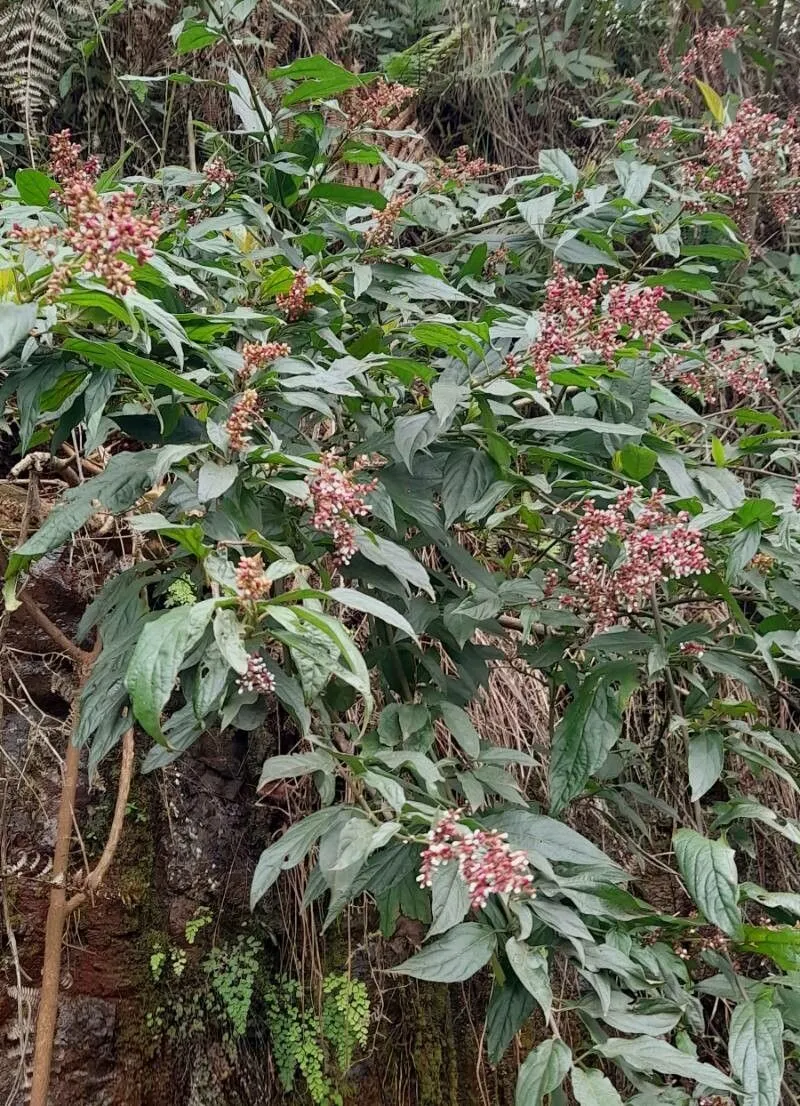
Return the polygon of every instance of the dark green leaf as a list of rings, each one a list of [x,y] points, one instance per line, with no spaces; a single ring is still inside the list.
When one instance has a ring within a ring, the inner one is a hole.
[[[408,975],[425,981],[451,983],[464,981],[481,969],[490,959],[496,948],[496,936],[493,930],[476,922],[458,924],[441,938],[393,969],[395,973]]]

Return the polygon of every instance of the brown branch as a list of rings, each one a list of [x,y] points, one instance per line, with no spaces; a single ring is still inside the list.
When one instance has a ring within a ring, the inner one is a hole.
[[[22,590],[18,597],[21,604],[29,616],[53,641],[63,652],[80,665],[87,665],[92,659],[92,654],[79,647],[51,621],[34,600]]]
[[[72,818],[79,774],[80,750],[74,745],[71,734],[65,758],[61,797],[58,814],[50,897],[46,924],[44,956],[33,1060],[32,1081],[29,1100],[30,1106],[46,1106],[47,1101],[58,1010],[63,932],[66,919],[66,884],[70,845],[72,836]],[[78,719],[77,703],[73,711],[73,735]]]
[[[66,913],[70,914],[86,900],[100,885],[114,858],[121,837],[134,767],[134,730],[132,726],[122,736],[122,758],[115,807],[108,837],[99,861],[88,875],[83,888],[72,896],[65,905]]]

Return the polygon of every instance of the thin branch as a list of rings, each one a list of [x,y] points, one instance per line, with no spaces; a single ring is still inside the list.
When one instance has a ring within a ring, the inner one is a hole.
[[[88,875],[83,888],[74,894],[66,904],[66,913],[70,914],[79,906],[99,887],[114,858],[121,837],[133,773],[135,748],[134,743],[134,728],[130,727],[122,736],[122,755],[116,801],[111,825],[106,843],[100,858],[96,865]]]

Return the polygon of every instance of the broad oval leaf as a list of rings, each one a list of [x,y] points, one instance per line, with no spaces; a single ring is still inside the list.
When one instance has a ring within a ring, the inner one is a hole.
[[[540,1106],[546,1095],[550,1094],[560,1086],[572,1064],[572,1054],[567,1045],[561,1040],[553,1038],[544,1041],[531,1051],[520,1068],[517,1080],[515,1096],[515,1106]]]
[[[754,1001],[740,1002],[732,1014],[730,1025],[728,1050],[732,1071],[741,1084],[744,1092],[741,1100],[744,1106],[778,1106],[781,1100],[781,1084],[784,1070],[783,1021],[780,1011],[773,1005],[773,995],[771,991]]]
[[[461,982],[471,977],[487,963],[495,951],[497,940],[494,930],[474,922],[466,922],[451,928],[443,937],[394,968],[394,972],[427,981],[448,983]]]
[[[693,900],[708,921],[730,936],[735,937],[741,935],[742,921],[738,905],[738,881],[734,851],[721,840],[710,840],[692,829],[683,828],[674,835],[673,846],[679,869]]]

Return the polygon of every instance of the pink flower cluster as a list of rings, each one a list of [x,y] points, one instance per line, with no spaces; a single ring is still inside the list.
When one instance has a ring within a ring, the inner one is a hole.
[[[508,261],[509,253],[509,249],[505,246],[501,246],[489,253],[483,267],[483,276],[488,279],[492,279],[496,276],[501,265],[503,265]]]
[[[701,398],[706,404],[713,405],[719,401],[719,391],[728,387],[736,398],[768,396],[774,391],[764,365],[738,350],[719,347],[710,353],[705,365],[690,355],[685,357],[679,353],[670,354],[661,364],[660,369],[666,380],[677,384]]]
[[[748,194],[754,180],[760,184],[762,196],[777,220],[782,223],[800,210],[800,126],[795,116],[783,121],[775,113],[761,111],[753,100],[747,99],[740,103],[735,120],[720,130],[705,127],[703,160],[687,162],[683,168],[684,181],[703,194],[724,194],[731,199],[734,217],[741,221],[746,214]],[[790,183],[783,187],[775,186],[783,178],[789,178]]]
[[[792,503],[792,507],[797,510],[800,510],[800,483],[797,483],[793,490]]]
[[[248,388],[242,394],[238,400],[234,403],[225,425],[225,429],[228,435],[230,448],[236,452],[244,451],[251,443],[249,433],[261,420],[260,401],[256,389]]]
[[[15,225],[13,231],[18,239],[37,249],[43,248],[47,240],[60,234],[64,244],[72,248],[78,256],[78,268],[101,279],[111,293],[122,296],[134,288],[131,264],[119,255],[124,252],[132,253],[140,265],[154,255],[153,247],[161,232],[159,221],[148,215],[134,215],[137,197],[133,192],[117,192],[100,195],[94,187],[99,168],[96,157],[82,163],[79,146],[70,142],[70,132],[66,130],[50,137],[51,154],[50,171],[63,187],[56,195],[64,207],[68,225],[62,232],[55,228],[22,228]],[[71,267],[63,264],[54,271],[48,290],[48,298],[53,300],[71,276]]]
[[[369,229],[365,236],[365,244],[366,248],[390,245],[394,237],[394,228],[404,206],[410,200],[410,193],[402,192],[394,195],[387,203],[383,210],[373,210],[374,226]]]
[[[239,597],[246,601],[257,601],[266,597],[270,589],[270,583],[265,574],[265,568],[261,554],[256,554],[251,557],[241,557],[238,562],[235,575],[236,586]]]
[[[203,168],[203,173],[207,183],[217,185],[224,189],[228,188],[235,180],[235,174],[228,167],[222,158],[216,157],[206,162]]]
[[[377,487],[377,479],[357,484],[355,475],[371,464],[375,464],[375,460],[365,456],[358,459],[350,470],[345,467],[334,450],[322,454],[319,467],[306,478],[312,503],[313,514],[311,522],[314,530],[331,534],[337,563],[344,565],[349,563],[356,551],[354,521],[359,517],[365,516],[370,512],[365,502],[366,496]]]
[[[291,351],[289,345],[285,343],[276,342],[256,343],[251,342],[244,344],[242,349],[243,365],[238,375],[240,380],[244,382],[248,381],[259,371],[279,358],[288,357]]]
[[[489,163],[483,157],[471,158],[469,146],[463,145],[455,150],[453,163],[444,163],[436,167],[435,174],[437,179],[443,182],[451,180],[463,184],[489,174],[503,171],[503,166],[495,163]]]
[[[495,893],[534,896],[535,891],[529,867],[529,859],[525,851],[512,851],[507,842],[507,835],[491,831],[469,830],[460,823],[461,810],[450,810],[431,829],[427,836],[428,844],[422,855],[421,870],[416,880],[423,887],[431,887],[434,872],[440,865],[453,861],[457,863],[461,877],[467,885],[472,907],[477,910],[485,907],[491,894]]]
[[[247,692],[255,692],[261,694],[269,694],[275,691],[275,678],[268,669],[265,659],[257,654],[251,654],[248,658],[247,672],[236,681],[240,694]]]
[[[397,114],[406,103],[416,95],[416,89],[398,84],[390,84],[381,79],[365,87],[349,92],[342,101],[349,127],[360,126],[379,127]]]
[[[724,52],[733,50],[741,33],[739,28],[719,26],[697,32],[693,38],[690,48],[680,59],[678,77],[685,82],[697,73],[706,81],[713,81],[722,75]],[[669,71],[671,67],[664,47],[658,52],[662,67]]]
[[[539,336],[527,353],[541,393],[547,394],[551,391],[550,375],[553,358],[560,356],[578,358],[585,350],[610,362],[626,340],[619,333],[625,331],[628,337],[641,339],[650,345],[671,325],[671,319],[659,306],[665,291],[659,287],[638,289],[622,284],[614,285],[609,292],[603,312],[603,290],[608,280],[607,274],[601,268],[586,286],[567,274],[562,265],[556,262],[553,275],[546,283],[546,296],[542,311]],[[514,359],[506,365],[511,375],[517,375],[519,363]]]
[[[311,305],[307,298],[308,276],[308,268],[302,267],[295,272],[289,292],[276,294],[276,305],[286,312],[287,321],[295,321],[309,312]]]
[[[704,655],[705,649],[701,643],[689,641],[681,643],[679,647],[679,652],[687,656],[692,656],[700,658]]]
[[[572,568],[568,580],[574,593],[560,598],[560,604],[584,615],[592,625],[594,632],[600,632],[617,623],[626,621],[625,615],[638,610],[649,600],[652,588],[662,581],[687,577],[707,570],[708,563],[699,534],[689,528],[690,516],[685,512],[672,515],[663,504],[663,492],[654,491],[633,520],[628,517],[633,505],[635,490],[629,486],[609,508],[601,509],[588,501],[574,532]],[[604,552],[610,544],[618,549],[614,564],[610,566]]]

